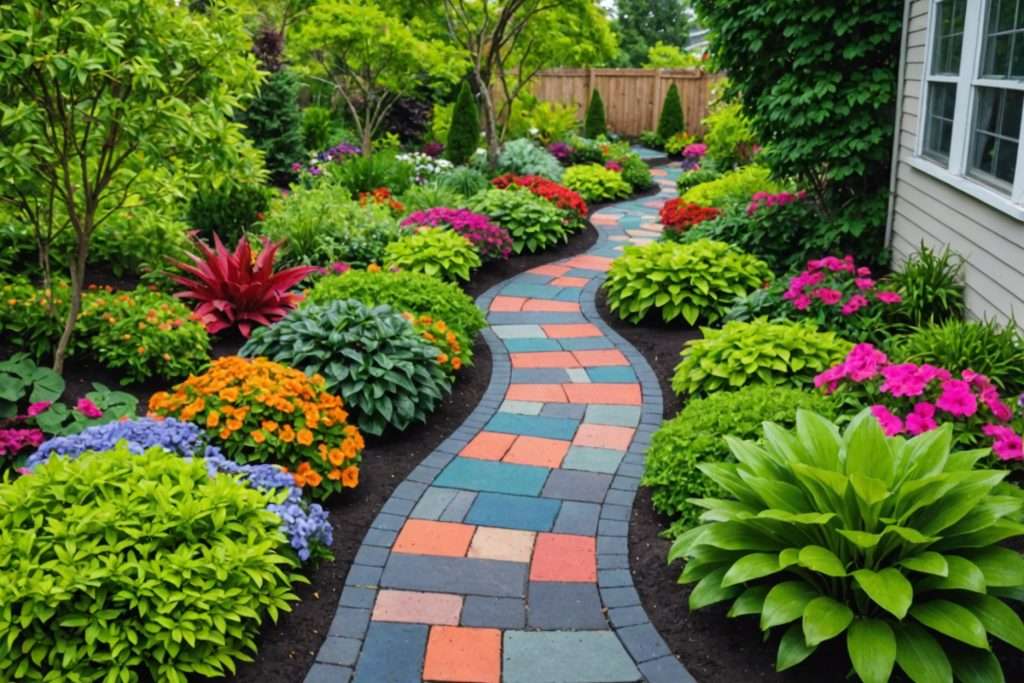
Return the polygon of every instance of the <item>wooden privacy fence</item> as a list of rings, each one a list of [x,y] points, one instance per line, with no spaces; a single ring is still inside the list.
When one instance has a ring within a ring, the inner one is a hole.
[[[608,128],[617,133],[628,135],[638,135],[644,131],[656,129],[665,95],[671,84],[675,83],[679,91],[687,132],[698,135],[703,133],[702,119],[707,115],[711,84],[721,77],[717,74],[709,74],[699,69],[556,69],[541,71],[533,80],[531,92],[540,100],[578,105],[578,117],[582,120],[591,92],[596,88],[600,93],[604,103]]]

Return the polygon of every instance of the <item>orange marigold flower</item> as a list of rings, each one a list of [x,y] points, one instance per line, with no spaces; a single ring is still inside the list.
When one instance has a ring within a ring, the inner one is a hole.
[[[261,424],[261,428],[267,432],[272,433],[277,430],[278,426],[277,422],[270,420],[264,420]]]
[[[344,487],[353,488],[357,486],[359,482],[359,469],[354,466],[349,466],[342,471],[342,483]]]
[[[147,351],[146,350],[144,346],[139,346],[137,350],[138,354],[142,355],[143,354]]]
[[[381,267],[375,263],[372,263],[367,266],[367,272],[371,272],[374,273],[379,272],[381,271]]]
[[[279,437],[283,442],[288,443],[292,443],[295,438],[295,434],[291,425],[286,425],[280,429]]]
[[[242,428],[243,424],[241,420],[235,419],[233,418],[227,421],[226,428],[230,431],[236,431]]]
[[[443,333],[447,330],[447,326],[444,321],[438,320],[434,327],[437,332]]]
[[[455,370],[460,370],[462,366],[462,362],[460,358],[454,357],[451,362],[452,368]]]
[[[261,444],[266,441],[266,437],[262,430],[256,430],[251,433],[252,440],[257,444]]]
[[[224,440],[228,439],[231,435],[231,431],[227,429],[222,429],[219,433],[219,435],[220,439]]]
[[[342,476],[342,472],[339,468],[335,468],[330,471],[328,475],[328,479],[335,481],[341,480]]]
[[[312,445],[313,439],[313,433],[309,429],[303,428],[298,431],[297,436],[297,440],[299,444],[304,446],[308,446]]]
[[[328,451],[328,458],[331,464],[339,467],[346,458],[345,452],[343,449],[333,448]]]
[[[436,358],[437,362],[442,365],[448,362],[448,357],[445,353],[440,353]]]
[[[212,428],[216,427],[219,423],[220,419],[220,413],[215,410],[209,413],[207,417],[206,424],[207,428]]]
[[[235,387],[230,387],[219,392],[218,397],[222,400],[229,402],[233,402],[237,400],[238,396],[238,389]]]

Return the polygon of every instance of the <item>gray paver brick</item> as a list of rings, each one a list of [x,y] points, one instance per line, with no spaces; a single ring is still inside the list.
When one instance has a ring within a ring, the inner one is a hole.
[[[390,588],[425,591],[470,594],[497,597],[525,597],[527,564],[468,558],[457,558],[392,554],[381,578],[381,585]]]
[[[644,623],[619,629],[617,633],[620,638],[636,661],[643,662],[671,654],[660,635],[649,622]]]
[[[306,676],[303,683],[349,683],[352,675],[352,669],[349,667],[343,667],[319,663],[315,663]]]
[[[503,683],[632,683],[641,679],[640,673],[616,636],[611,631],[553,632],[505,631],[503,639]]]
[[[598,591],[594,584],[561,582],[531,582],[529,586],[527,619],[528,627],[532,629],[563,630],[599,630],[608,628]]]
[[[336,612],[327,635],[354,638],[363,638],[369,623],[371,613],[369,609],[341,607]]]
[[[611,475],[581,471],[553,470],[549,476],[542,492],[544,497],[583,502],[599,502],[603,501],[612,480]]]
[[[467,596],[464,602],[461,615],[461,624],[465,626],[507,629],[522,629],[526,623],[526,605],[524,600],[519,598],[502,598],[475,596]]]
[[[354,664],[359,654],[362,640],[352,638],[328,636],[321,647],[316,658],[319,662],[344,666],[350,666]]]
[[[554,525],[553,532],[560,533],[591,536],[596,534],[600,506],[594,503],[587,503],[571,501],[563,503]]]

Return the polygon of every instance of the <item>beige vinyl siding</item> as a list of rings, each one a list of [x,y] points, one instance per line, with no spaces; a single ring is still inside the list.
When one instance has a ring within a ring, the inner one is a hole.
[[[975,199],[952,186],[915,169],[908,164],[916,147],[922,109],[921,96],[930,3],[926,0],[912,2],[908,31],[902,117],[899,126],[899,155],[894,209],[892,245],[895,264],[901,263],[923,243],[938,249],[948,245],[966,260],[965,280],[967,306],[972,317],[1005,320],[1014,317],[1024,330],[1024,223]]]

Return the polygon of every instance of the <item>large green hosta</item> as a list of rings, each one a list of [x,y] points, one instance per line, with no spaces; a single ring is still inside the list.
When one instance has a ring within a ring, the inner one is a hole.
[[[866,683],[885,682],[897,664],[913,683],[1003,682],[1000,664],[990,651],[990,635],[1024,651],[1024,624],[1003,599],[1024,600],[1024,556],[997,544],[1023,534],[1021,497],[1001,495],[997,487],[1007,472],[973,468],[988,450],[950,452],[950,426],[911,439],[887,438],[869,412],[860,413],[842,435],[835,425],[812,413],[800,410],[793,433],[766,422],[764,446],[729,438],[729,447],[739,463],[706,463],[699,468],[733,497],[693,501],[705,509],[700,526],[677,538],[668,559],[687,559],[680,583],[698,582],[690,596],[691,610],[732,599],[729,616],[759,615],[762,630],[784,627],[776,663],[779,671],[804,661],[823,641],[844,636],[854,671]]]

